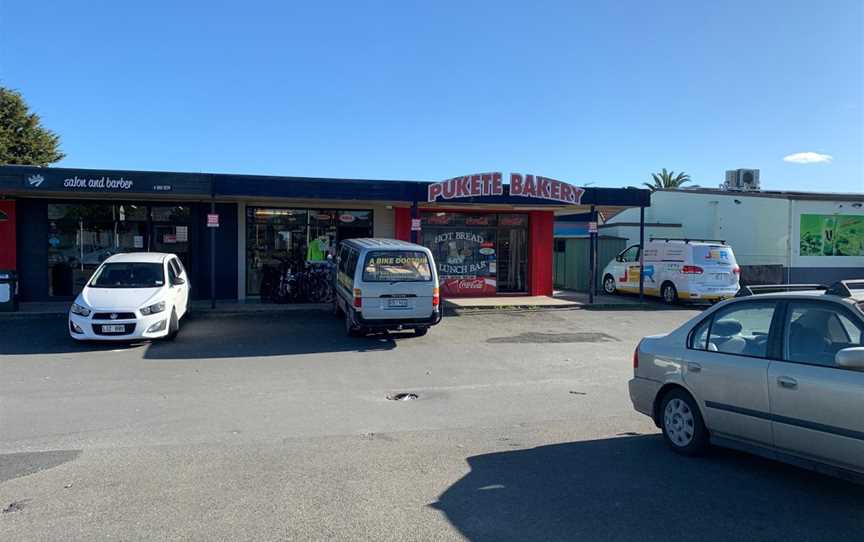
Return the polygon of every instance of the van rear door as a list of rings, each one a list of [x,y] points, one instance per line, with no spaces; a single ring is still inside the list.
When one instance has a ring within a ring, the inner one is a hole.
[[[691,286],[727,288],[737,285],[739,276],[738,266],[731,247],[724,245],[694,245],[692,249],[694,272],[689,274]],[[701,274],[697,271],[701,269]]]
[[[427,253],[420,250],[370,250],[365,255],[362,267],[357,270],[362,275],[357,283],[361,290],[363,317],[367,319],[409,319],[430,317],[433,312],[433,295],[435,286],[433,265]]]

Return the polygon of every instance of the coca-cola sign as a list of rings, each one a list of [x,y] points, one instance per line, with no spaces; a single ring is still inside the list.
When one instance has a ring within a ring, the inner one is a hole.
[[[464,296],[477,297],[495,295],[497,291],[496,279],[493,277],[476,277],[472,278],[447,278],[442,281],[441,286],[442,295],[447,296]]]

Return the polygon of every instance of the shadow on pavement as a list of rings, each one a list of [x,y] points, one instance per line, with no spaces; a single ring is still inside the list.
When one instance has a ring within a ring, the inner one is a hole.
[[[68,321],[65,315],[49,315],[32,318],[9,320],[0,322],[0,355],[48,354],[104,351],[108,351],[120,348],[137,348],[146,347],[147,342],[124,343],[106,342],[78,342],[70,337],[66,327]]]
[[[9,453],[0,455],[0,483],[16,478],[24,476],[55,467],[67,462],[74,460],[81,454],[81,450],[57,450],[53,451]]]
[[[433,505],[469,540],[476,542],[512,540],[558,540],[579,541],[632,540],[649,541],[688,540],[858,540],[864,531],[864,487],[744,454],[717,449],[702,458],[683,458],[667,450],[660,436],[636,436],[544,446],[531,449],[486,454],[467,458],[471,471],[447,489]]]
[[[342,322],[323,312],[313,311],[284,314],[268,314],[264,313],[199,317],[194,316],[183,320],[180,333],[173,341],[160,340],[139,342],[78,342],[68,336],[65,316],[4,321],[0,333],[0,355],[45,354],[106,351],[129,348],[145,348],[144,359],[187,359],[273,356],[348,351],[377,351],[397,348],[395,338],[407,336],[403,334],[381,334],[358,338],[346,336]]]
[[[277,356],[348,351],[373,351],[390,350],[397,347],[393,336],[385,334],[362,337],[347,337],[343,323],[325,312],[298,313],[271,315],[262,314],[192,319],[184,323],[180,333],[174,341],[159,341],[151,343],[144,356],[145,359],[181,359]]]

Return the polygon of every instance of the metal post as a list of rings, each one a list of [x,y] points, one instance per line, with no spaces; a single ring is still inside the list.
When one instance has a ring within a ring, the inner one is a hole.
[[[216,263],[215,250],[216,250],[215,243],[216,238],[215,233],[216,228],[212,227],[209,227],[210,231],[210,287],[211,309],[215,309],[215,267]],[[211,197],[210,213],[214,214],[216,213],[215,202]]]
[[[589,305],[594,303],[596,279],[596,233],[592,232],[589,232],[589,264],[590,268],[589,273]],[[590,222],[596,222],[596,211],[594,206],[592,204],[590,211]]]
[[[644,238],[645,226],[645,206],[640,206],[640,238],[639,261],[640,268],[639,281],[639,297],[640,303],[644,302],[644,248],[645,242]]]
[[[413,220],[419,218],[418,205],[416,199],[412,202],[411,211],[411,220],[412,222],[410,232],[410,241],[413,243],[418,243],[418,232],[413,229]]]

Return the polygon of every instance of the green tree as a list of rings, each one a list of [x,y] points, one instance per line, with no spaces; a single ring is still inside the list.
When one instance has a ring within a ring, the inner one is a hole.
[[[653,191],[659,189],[676,189],[681,187],[684,183],[691,182],[690,176],[683,172],[676,174],[672,171],[667,171],[664,167],[661,172],[652,174],[653,183],[644,183],[647,187]]]
[[[60,160],[66,156],[59,150],[59,136],[42,126],[39,116],[30,112],[28,107],[20,93],[4,87],[0,87],[0,164],[8,164],[46,166]]]

